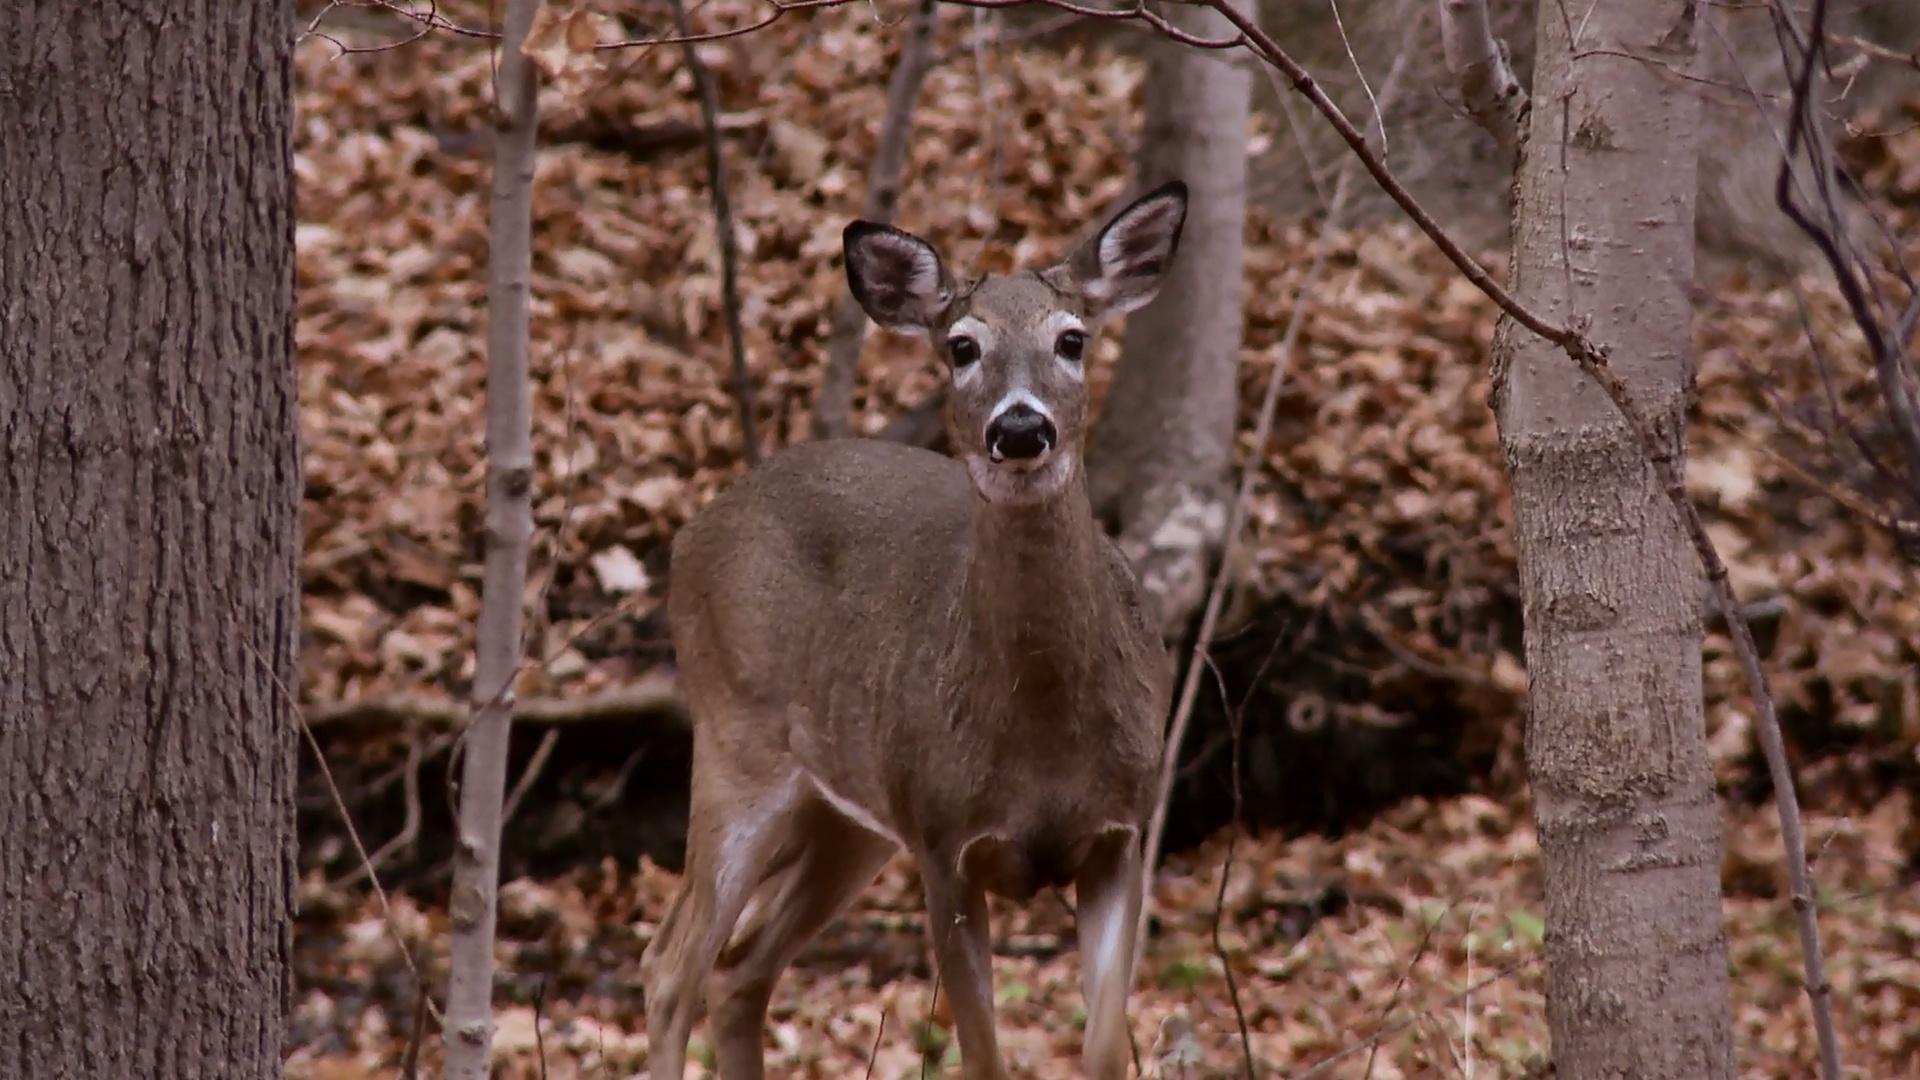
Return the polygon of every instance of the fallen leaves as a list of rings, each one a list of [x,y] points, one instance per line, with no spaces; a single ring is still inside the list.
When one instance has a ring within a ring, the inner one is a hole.
[[[1492,308],[1406,227],[1343,231],[1305,309],[1307,323],[1249,513],[1253,539],[1236,574],[1241,625],[1274,610],[1307,626],[1248,720],[1310,733],[1349,723],[1410,739],[1458,723],[1446,749],[1507,762],[1484,798],[1405,802],[1349,836],[1259,837],[1236,869],[1225,934],[1263,1061],[1294,1070],[1411,1020],[1330,1075],[1421,1076],[1448,1070],[1466,968],[1537,955],[1541,915],[1533,843],[1514,780],[1526,684],[1502,455],[1486,396]],[[492,62],[483,43],[437,34],[399,51],[342,57],[318,40],[298,50],[298,332],[305,471],[302,695],[321,706],[409,693],[458,700],[466,691],[478,603],[487,184]],[[582,698],[640,680],[664,646],[633,647],[639,620],[658,605],[670,537],[742,467],[725,362],[697,116],[675,49],[594,51],[592,41],[662,32],[664,17],[613,23],[589,8],[550,7],[528,50],[550,82],[535,199],[536,548],[530,652],[554,661],[525,674],[523,691]],[[1872,381],[1837,366],[1830,391],[1807,361],[1797,288],[1827,354],[1848,360],[1860,347],[1831,291],[1814,277],[1787,285],[1733,280],[1702,292],[1689,477],[1746,599],[1781,605],[1768,662],[1801,764],[1846,1040],[1856,1065],[1888,1077],[1913,1067],[1920,910],[1899,862],[1920,847],[1912,796],[1920,761],[1920,588],[1892,542],[1806,477],[1880,494],[1871,476],[1821,455],[1832,402],[1872,433]],[[842,292],[838,228],[857,211],[896,33],[853,10],[790,16],[764,32],[703,46],[723,93],[758,422],[777,444],[802,438],[821,364],[829,307]],[[960,255],[990,237],[981,267],[1052,256],[1126,189],[1141,64],[1081,43],[992,55],[989,103],[969,62],[930,72],[901,207],[902,222]],[[599,866],[507,888],[506,1072],[532,1075],[525,1044],[537,980],[552,980],[543,1022],[553,1076],[627,1074],[645,1061],[633,964],[677,879],[650,866]],[[843,1076],[901,1077],[952,1045],[929,1006],[912,873],[897,865],[779,990],[772,1029],[776,1076]],[[378,1075],[396,1063],[413,996],[368,898],[303,882],[293,1076]],[[1219,1076],[1234,1069],[1233,1017],[1209,942],[1218,841],[1175,859],[1157,898],[1168,918],[1146,967],[1134,1035],[1169,1075]],[[1730,797],[1729,930],[1739,974],[1743,1069],[1792,1076],[1812,1041],[1798,1003],[1791,923],[1777,900],[1769,816]],[[998,961],[1008,1050],[1025,1076],[1071,1076],[1075,969],[1070,945]],[[1243,420],[1258,400],[1318,231],[1256,212],[1250,220]],[[1522,1076],[1546,1045],[1538,968],[1525,967],[1474,996],[1476,1053]],[[855,429],[873,430],[939,385],[939,367],[912,341],[872,334],[862,366]],[[1732,796],[1753,783],[1741,677],[1723,643],[1710,638],[1704,675],[1716,764]],[[1905,199],[1894,232],[1912,242],[1920,132],[1887,138],[1866,180]],[[1005,940],[1072,941],[1061,905],[996,913]],[[397,897],[409,941],[430,954],[445,914]],[[759,8],[718,0],[695,14],[703,28],[736,25]],[[579,640],[629,615],[618,649]],[[1102,343],[1090,379],[1103,388],[1117,350]],[[486,12],[442,7],[477,26]]]

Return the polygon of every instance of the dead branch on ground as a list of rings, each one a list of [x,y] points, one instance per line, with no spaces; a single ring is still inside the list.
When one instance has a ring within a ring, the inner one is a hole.
[[[671,675],[655,672],[635,683],[579,698],[522,698],[512,702],[512,720],[519,723],[564,727],[587,723],[645,721],[666,724],[677,730],[687,727],[685,704]],[[416,726],[455,731],[465,728],[472,718],[469,707],[453,699],[422,694],[397,694],[323,706],[309,706],[302,714],[307,725],[317,728],[356,726]]]

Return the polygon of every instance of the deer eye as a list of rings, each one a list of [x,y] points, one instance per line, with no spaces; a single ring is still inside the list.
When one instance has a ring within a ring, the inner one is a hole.
[[[974,338],[963,335],[956,335],[948,339],[947,346],[952,364],[956,368],[966,367],[980,359],[980,347]]]
[[[1085,332],[1074,329],[1070,329],[1062,332],[1056,340],[1056,354],[1069,361],[1078,362],[1082,360],[1086,342]]]

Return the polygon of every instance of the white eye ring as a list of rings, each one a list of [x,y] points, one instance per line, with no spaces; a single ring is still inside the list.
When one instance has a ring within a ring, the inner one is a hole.
[[[1064,311],[1055,311],[1045,320],[1044,331],[1052,337],[1051,349],[1062,373],[1075,380],[1084,380],[1085,347],[1091,344],[1091,336],[1084,322],[1072,313]],[[1068,333],[1079,335],[1081,342],[1081,354],[1076,357],[1070,357],[1061,351],[1060,344]]]

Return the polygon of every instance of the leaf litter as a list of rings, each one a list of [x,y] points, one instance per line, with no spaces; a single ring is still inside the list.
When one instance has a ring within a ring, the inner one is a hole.
[[[1241,844],[1223,912],[1224,961],[1210,945],[1223,835],[1171,857],[1158,882],[1159,921],[1131,1019],[1150,1076],[1237,1076],[1240,1049],[1221,965],[1232,965],[1262,1067],[1294,1076],[1345,1050],[1321,1075],[1350,1076],[1547,1075],[1539,867],[1518,762],[1525,685],[1508,502],[1485,380],[1494,311],[1404,226],[1339,232],[1328,272],[1307,299],[1305,333],[1251,508],[1253,540],[1235,574],[1243,623],[1276,606],[1313,613],[1324,629],[1298,667],[1342,662],[1365,673],[1360,692],[1323,692],[1330,723],[1420,726],[1423,703],[1469,716],[1460,738],[1486,751],[1479,795],[1405,799],[1340,835],[1258,833]],[[474,41],[437,33],[396,51],[342,57],[317,38],[297,49],[298,339],[305,468],[302,697],[313,704],[467,689],[480,571],[489,57]],[[1801,776],[1846,1059],[1863,1076],[1911,1075],[1920,1065],[1920,909],[1912,871],[1920,844],[1920,596],[1913,562],[1833,491],[1894,506],[1881,481],[1830,433],[1837,410],[1879,443],[1873,385],[1837,297],[1814,276],[1786,284],[1733,277],[1700,290],[1689,478],[1745,599],[1768,605],[1769,664]],[[521,695],[571,698],[622,684],[656,661],[583,645],[619,622],[657,636],[666,542],[741,467],[692,87],[673,50],[583,51],[587,34],[641,36],[665,29],[665,7],[648,21],[557,11],[543,38],[549,72],[535,200],[533,307],[538,538],[531,601],[557,664],[528,666]],[[838,229],[856,213],[898,31],[855,8],[793,15],[756,34],[699,46],[721,88],[758,421],[773,445],[803,439],[840,277]],[[983,108],[974,64],[947,62],[931,71],[918,117],[900,222],[959,253],[990,239],[984,269],[1055,254],[1127,188],[1143,67],[1096,38],[997,50],[995,107]],[[605,860],[503,888],[498,1056],[505,1076],[563,1076],[630,1076],[645,1065],[637,960],[678,879],[659,865]],[[952,1052],[949,1019],[931,996],[914,873],[900,861],[807,953],[777,992],[769,1026],[772,1075],[905,1077]],[[1742,1076],[1806,1076],[1813,1047],[1769,808],[1732,653],[1710,634],[1704,671],[1710,739],[1726,799],[1726,907]],[[416,994],[371,894],[336,887],[304,856],[290,1077],[395,1076]],[[1067,902],[995,909],[1000,1031],[1017,1076],[1070,1077],[1082,1022]],[[1247,428],[1318,229],[1255,210],[1250,219],[1242,416]],[[1892,231],[1920,255],[1920,100],[1851,152],[1894,215]],[[937,388],[941,373],[913,342],[872,334],[855,396],[855,429],[871,432]],[[400,930],[439,978],[447,913],[431,889],[395,896]],[[694,13],[702,30],[751,20],[755,7],[715,0]],[[1832,368],[1825,381],[1810,359],[1797,289]],[[1093,356],[1097,394],[1118,351],[1109,340]],[[940,42],[964,57],[967,28],[947,19]],[[444,5],[456,22],[484,23],[479,5]]]

